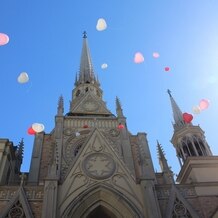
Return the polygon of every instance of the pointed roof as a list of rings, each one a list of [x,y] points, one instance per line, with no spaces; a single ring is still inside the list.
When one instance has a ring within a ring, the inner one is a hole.
[[[95,83],[96,81],[94,73],[93,65],[92,64],[91,57],[88,45],[87,38],[87,34],[84,30],[83,35],[83,44],[81,56],[80,66],[79,75],[78,84],[85,83]]]
[[[117,116],[120,117],[124,117],[122,107],[119,99],[116,95],[116,106]]]
[[[183,119],[183,114],[179,107],[175,101],[171,94],[171,91],[168,89],[167,91],[169,95],[171,103],[173,113],[174,123],[175,121],[174,127],[183,126],[185,125],[185,123]]]
[[[167,174],[168,180],[172,183],[174,183],[173,173],[167,162],[167,158],[166,160],[165,155],[162,147],[160,143],[157,140],[157,146],[159,161],[161,167],[163,172]]]

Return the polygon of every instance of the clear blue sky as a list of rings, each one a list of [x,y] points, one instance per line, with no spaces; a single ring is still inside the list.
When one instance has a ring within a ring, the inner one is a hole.
[[[39,122],[45,124],[45,132],[49,133],[54,127],[54,117],[56,113],[58,97],[62,94],[65,102],[65,112],[69,112],[69,104],[76,74],[79,68],[82,45],[82,31],[87,30],[88,40],[95,72],[98,76],[104,93],[104,99],[107,103],[108,108],[115,114],[115,96],[119,97],[123,106],[124,113],[127,118],[127,124],[131,133],[146,132],[152,155],[155,169],[159,170],[156,148],[156,139],[161,143],[165,151],[168,162],[176,173],[178,173],[179,165],[173,146],[170,142],[173,132],[172,123],[173,119],[169,97],[166,91],[170,89],[174,98],[183,112],[192,113],[192,107],[198,104],[201,99],[205,98],[210,100],[210,107],[198,115],[194,115],[193,124],[200,125],[205,132],[206,138],[214,154],[218,155],[217,131],[218,125],[218,0],[207,1],[203,0],[143,0],[129,1],[119,0],[91,1],[87,0],[77,1],[67,0],[63,1],[51,0],[45,1],[39,0],[35,1],[23,0],[18,1],[2,0],[0,8],[0,32],[8,34],[10,40],[8,44],[0,47],[0,99],[1,103],[0,112],[0,138],[7,138],[17,145],[21,138],[24,138],[25,146],[24,159],[22,170],[28,172],[34,138],[26,133],[32,123]],[[109,28],[100,32],[95,29],[98,18],[104,18]],[[30,80],[25,84],[18,84],[17,79],[18,75],[24,71],[28,73]],[[140,64],[135,64],[133,60],[135,52],[141,52],[145,60]],[[160,57],[155,60],[152,56],[152,52],[159,52]],[[100,69],[103,63],[109,64],[107,69]],[[168,72],[163,71],[165,66],[169,66],[172,70]]]

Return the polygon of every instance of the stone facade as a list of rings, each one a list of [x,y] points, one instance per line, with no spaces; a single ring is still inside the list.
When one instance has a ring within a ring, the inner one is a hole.
[[[22,161],[23,141],[16,147],[7,139],[0,139],[0,217],[16,217],[57,218],[61,217],[84,218],[102,217],[107,218],[185,218],[218,218],[218,157],[213,156],[204,138],[203,132],[199,127],[184,123],[181,117],[181,112],[170,92],[169,93],[175,121],[172,141],[181,165],[181,170],[175,182],[173,173],[168,165],[161,145],[157,143],[161,172],[155,173],[147,139],[146,133],[140,133],[133,135],[129,132],[119,99],[116,99],[116,116],[110,112],[102,98],[102,92],[99,81],[95,77],[89,52],[86,33],[84,33],[79,75],[75,81],[75,87],[72,91],[72,99],[70,103],[70,111],[64,115],[64,107],[63,96],[59,98],[54,130],[49,133],[42,132],[35,135],[30,169],[29,173],[21,173],[20,168]]]

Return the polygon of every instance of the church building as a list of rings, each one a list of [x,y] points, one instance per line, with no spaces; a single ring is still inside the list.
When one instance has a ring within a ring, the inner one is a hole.
[[[184,122],[181,110],[168,89],[168,93],[172,108],[174,121],[171,141],[175,149],[181,169],[176,179],[167,161],[162,146],[157,141],[157,149],[161,172],[155,172],[148,144],[146,133],[140,132],[135,135],[131,134],[127,126],[126,119],[119,99],[116,97],[116,116],[109,110],[103,98],[103,92],[94,71],[86,33],[84,31],[79,72],[76,76],[69,111],[64,112],[64,103],[63,96],[59,97],[54,129],[49,133],[41,132],[35,134],[29,173],[21,173],[24,144],[23,139],[16,147],[10,139],[0,138],[0,218],[144,218],[218,218],[218,156],[213,155],[205,138],[204,132],[199,126]]]

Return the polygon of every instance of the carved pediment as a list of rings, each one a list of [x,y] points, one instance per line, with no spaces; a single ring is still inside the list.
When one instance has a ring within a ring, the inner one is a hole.
[[[79,102],[72,107],[71,110],[72,113],[76,113],[81,114],[79,113],[95,114],[99,114],[112,115],[112,114],[107,108],[105,102],[100,99],[98,99],[93,95],[90,93],[88,93],[88,94],[81,98]]]

